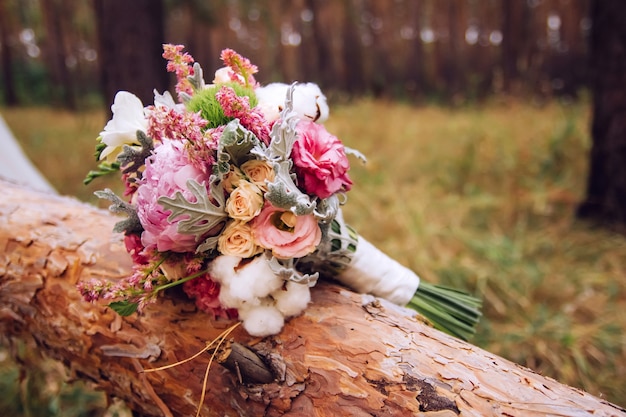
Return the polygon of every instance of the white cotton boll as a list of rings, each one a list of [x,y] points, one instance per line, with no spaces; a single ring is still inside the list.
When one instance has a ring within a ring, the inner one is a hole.
[[[214,259],[210,264],[208,270],[209,274],[213,280],[226,285],[230,282],[235,274],[235,267],[237,267],[241,261],[242,258],[239,257],[222,255]]]
[[[289,86],[283,83],[272,83],[265,86],[257,88],[255,92],[258,102],[258,106],[267,121],[272,122],[280,118],[280,113],[284,107],[284,104],[287,90]]]
[[[231,293],[234,296],[248,302],[252,302],[258,298],[263,298],[282,287],[283,281],[271,269],[266,258],[262,256],[256,258],[242,268],[239,268],[236,273],[230,281]]]
[[[327,104],[326,98],[317,84],[313,83],[308,83],[304,84],[298,84],[294,92],[293,103],[294,101],[294,110],[302,117],[318,123],[322,123],[328,119],[329,113],[329,108]]]
[[[220,288],[219,299],[221,305],[227,308],[234,308],[238,310],[245,304],[245,302],[231,293],[231,286],[222,284]]]
[[[252,336],[261,337],[278,334],[281,330],[284,324],[284,316],[273,306],[262,305],[249,308],[242,308],[239,312],[239,316],[242,321],[244,329]]]
[[[326,98],[317,84],[313,83],[306,83],[302,84],[297,84],[294,90],[293,101],[293,107],[295,111],[301,119],[307,119],[321,123],[327,120],[329,113],[329,108],[327,104]],[[271,122],[277,120],[280,116],[280,112],[284,109],[286,96],[289,86],[288,84],[280,83],[271,83],[266,86],[257,88],[255,91],[258,101],[258,106],[266,119]]]
[[[276,308],[286,317],[294,316],[300,314],[307,306],[311,299],[310,288],[305,284],[301,284],[289,281],[286,286],[286,290],[280,289],[271,294],[275,301]]]

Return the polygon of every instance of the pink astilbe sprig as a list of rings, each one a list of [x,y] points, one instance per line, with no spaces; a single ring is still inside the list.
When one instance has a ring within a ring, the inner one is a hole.
[[[167,140],[183,141],[188,151],[188,156],[191,163],[206,173],[214,163],[214,157],[218,144],[211,131],[204,129],[208,122],[200,116],[200,112],[181,111],[175,108],[168,108],[164,106],[151,106],[149,109],[148,124],[148,135],[158,142],[162,143]]]
[[[267,145],[270,143],[270,126],[263,115],[258,109],[250,107],[250,101],[248,96],[238,96],[233,88],[228,86],[222,86],[220,90],[216,93],[216,97],[226,116],[239,119],[241,125],[253,133],[259,139]]]
[[[220,57],[226,66],[232,70],[230,77],[232,81],[240,83],[247,87],[253,88],[257,87],[257,82],[252,74],[258,73],[258,67],[250,62],[250,60],[242,56],[233,50],[229,48],[222,50]]]
[[[194,75],[193,65],[194,61],[193,57],[187,53],[183,53],[184,45],[163,44],[164,51],[162,55],[168,62],[166,67],[168,72],[176,73],[177,83],[175,88],[180,98],[181,93],[192,95],[194,90],[188,77]]]

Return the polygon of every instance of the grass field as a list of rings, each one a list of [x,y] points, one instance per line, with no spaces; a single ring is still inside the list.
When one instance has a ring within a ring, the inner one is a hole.
[[[500,100],[468,108],[416,107],[396,103],[364,100],[349,105],[333,106],[327,127],[349,146],[358,149],[369,158],[365,166],[355,161],[351,172],[355,184],[344,209],[345,217],[367,239],[415,271],[426,281],[448,284],[471,291],[485,299],[484,316],[473,343],[567,384],[576,386],[621,405],[626,405],[626,297],[626,238],[575,219],[575,207],[584,195],[589,147],[589,107],[587,102],[564,104],[551,102],[540,105]],[[84,187],[81,182],[91,163],[95,138],[106,121],[102,112],[73,114],[45,109],[4,109],[0,111],[32,159],[60,192],[93,202],[92,191],[116,182],[96,181],[93,187]],[[7,359],[0,361],[0,369],[14,369]]]

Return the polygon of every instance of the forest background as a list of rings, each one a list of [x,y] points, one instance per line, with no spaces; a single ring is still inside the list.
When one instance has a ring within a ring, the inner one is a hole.
[[[447,284],[473,292],[485,300],[484,316],[473,344],[619,404],[626,404],[626,320],[621,313],[626,307],[626,237],[576,217],[577,209],[585,196],[591,144],[590,54],[589,43],[592,26],[589,0],[356,0],[238,1],[152,0],[150,13],[137,14],[142,1],[129,2],[116,11],[108,0],[0,0],[1,113],[29,156],[59,191],[98,205],[92,190],[114,185],[114,181],[83,187],[82,178],[95,163],[92,158],[95,139],[106,121],[113,93],[126,88],[150,103],[153,88],[171,90],[172,80],[160,55],[161,42],[182,43],[205,70],[205,79],[219,66],[219,51],[230,46],[260,67],[259,82],[317,81],[330,100],[329,131],[368,156],[369,164],[351,169],[356,184],[345,210],[350,223],[384,251],[415,270],[427,281]],[[70,381],[57,363],[37,360],[37,349],[3,339],[0,354],[0,391],[9,393],[0,403],[2,415],[94,415],[109,412],[102,396]],[[118,36],[112,47],[103,49],[103,40]],[[12,361],[7,349],[18,350],[19,364]]]

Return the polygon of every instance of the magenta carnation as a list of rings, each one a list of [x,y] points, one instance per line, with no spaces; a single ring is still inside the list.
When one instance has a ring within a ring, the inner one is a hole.
[[[144,230],[141,236],[141,242],[147,250],[156,249],[160,252],[166,251],[183,252],[194,252],[197,243],[194,235],[178,233],[178,218],[170,223],[167,219],[171,212],[165,209],[157,202],[161,196],[173,197],[177,191],[181,191],[185,198],[192,202],[196,201],[195,197],[186,187],[187,180],[192,179],[199,183],[209,184],[209,175],[191,164],[182,142],[167,141],[155,149],[153,154],[146,161],[146,167],[136,193],[136,199],[137,213]]]
[[[293,147],[291,156],[293,159],[300,186],[309,194],[315,195],[321,198],[327,198],[340,190],[349,191],[353,183],[348,175],[349,162],[346,156],[344,147],[340,140],[328,132],[322,125],[306,120],[301,120],[297,126],[298,138]]]
[[[220,288],[220,284],[214,281],[206,274],[186,282],[183,285],[184,292],[191,298],[195,300],[195,304],[200,310],[210,314],[215,318],[223,318],[232,319],[237,318],[237,309],[226,309],[222,307],[219,300]]]

